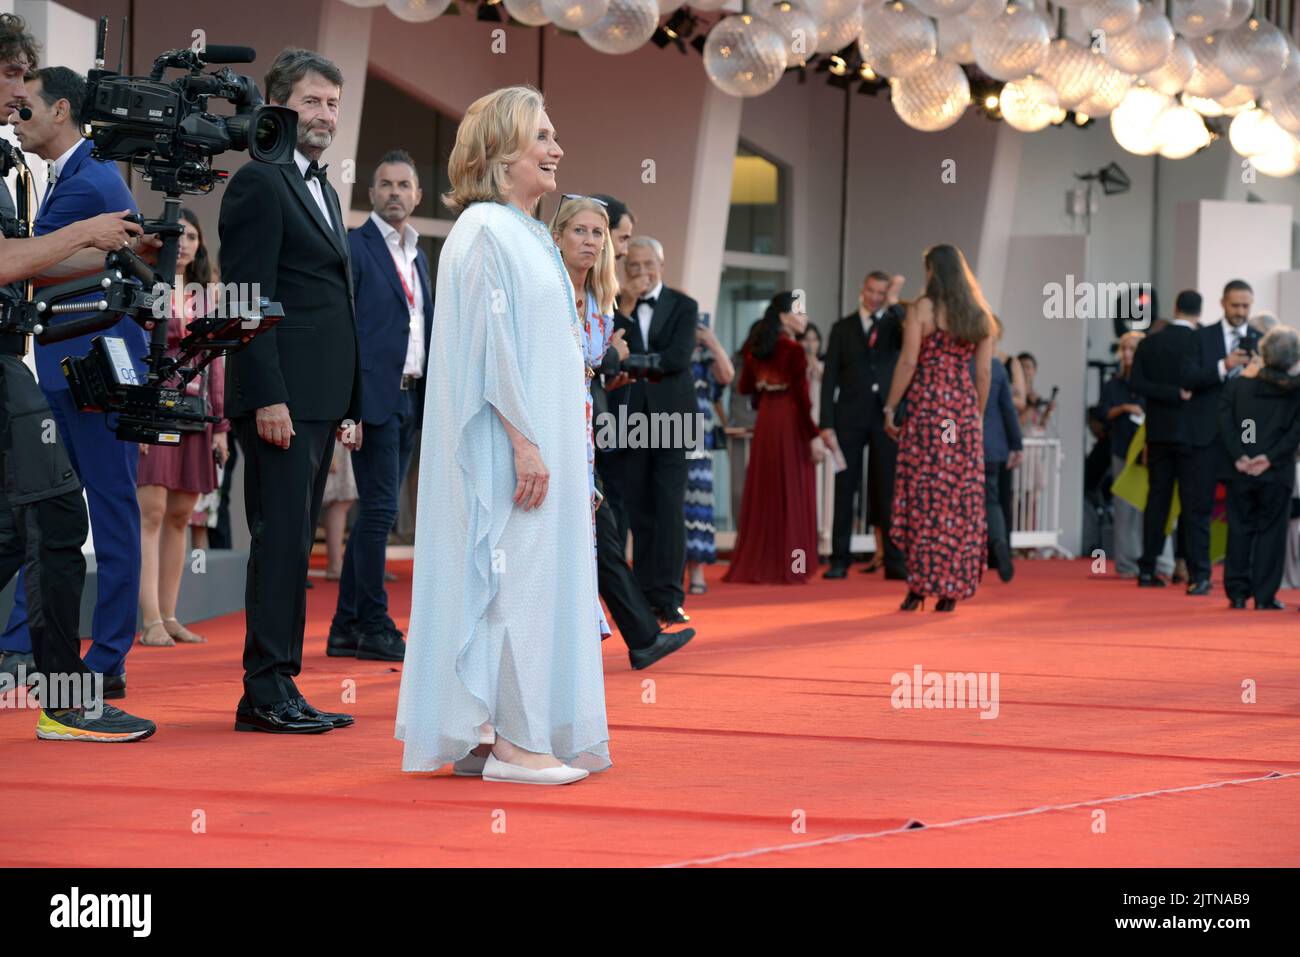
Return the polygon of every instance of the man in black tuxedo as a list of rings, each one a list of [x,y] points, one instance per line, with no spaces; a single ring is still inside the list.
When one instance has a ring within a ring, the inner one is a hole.
[[[1195,322],[1201,313],[1202,297],[1194,291],[1182,291],[1177,297],[1173,319],[1163,328],[1139,342],[1130,374],[1131,389],[1146,397],[1146,448],[1149,488],[1143,523],[1143,552],[1138,561],[1138,587],[1164,587],[1166,582],[1155,574],[1155,564],[1165,545],[1165,533],[1175,480],[1179,488],[1182,511],[1179,520],[1188,549],[1188,563],[1193,582],[1208,581],[1209,521],[1202,523],[1188,510],[1187,501],[1197,502],[1200,482],[1209,480],[1201,475],[1201,457],[1194,442],[1194,413],[1190,404],[1194,393],[1183,385],[1186,367],[1198,340]],[[1204,555],[1204,566],[1192,564]],[[1215,410],[1209,410],[1212,423]]]
[[[883,531],[884,542],[877,541],[877,550],[883,549],[886,579],[906,579],[903,554],[889,537],[897,444],[886,432],[883,408],[901,350],[904,311],[897,301],[902,279],[874,270],[863,280],[859,308],[832,326],[825,360],[820,407],[820,434],[829,448],[840,448],[848,467],[836,474],[831,561],[824,578],[844,578],[852,559],[850,548],[855,500],[861,489],[864,450],[868,450],[868,502],[874,525]]]
[[[269,101],[298,111],[298,148],[292,165],[247,164],[228,182],[219,219],[222,282],[259,285],[260,294],[283,305],[284,319],[227,360],[226,410],[246,454],[245,503],[252,540],[247,572],[244,694],[237,709],[235,730],[315,734],[354,723],[352,716],[318,711],[301,696],[292,678],[300,673],[306,612],[305,583],[312,544],[336,436],[351,450],[362,444],[360,367],[346,229],[338,198],[317,161],[335,135],[343,76],[332,62],[309,50],[285,49],[265,77]]]
[[[684,438],[694,435],[694,417],[698,410],[690,362],[694,348],[698,311],[697,301],[662,284],[663,251],[659,241],[643,235],[630,240],[624,263],[627,282],[620,294],[621,311],[615,318],[615,328],[624,330],[631,355],[659,354],[664,377],[657,383],[641,377],[610,394],[610,410],[618,416],[625,406],[630,435],[637,416],[647,423],[642,433],[648,436],[661,431],[653,424],[665,412],[679,419],[682,429],[672,431]],[[623,506],[633,535],[633,569],[650,604],[661,621],[671,624],[685,623],[683,579],[686,556],[684,505],[687,476],[686,448],[684,443],[674,447],[649,448],[647,443],[618,452],[618,478],[606,474],[606,481],[621,481]]]
[[[1254,300],[1251,288],[1244,280],[1233,280],[1225,285],[1222,297],[1223,320],[1197,328],[1194,344],[1186,357],[1182,385],[1193,393],[1188,405],[1191,444],[1195,450],[1197,481],[1185,489],[1180,483],[1180,504],[1189,521],[1188,529],[1197,528],[1195,548],[1187,541],[1188,595],[1207,595],[1210,591],[1209,529],[1216,485],[1231,480],[1235,472],[1218,425],[1218,408],[1224,384],[1242,373],[1258,345],[1259,333],[1247,323]]]

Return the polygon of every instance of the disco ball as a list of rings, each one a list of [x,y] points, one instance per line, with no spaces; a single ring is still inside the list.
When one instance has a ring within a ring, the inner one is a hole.
[[[1260,172],[1273,177],[1287,177],[1293,175],[1300,167],[1300,144],[1292,134],[1285,134],[1269,144],[1268,148],[1250,157],[1251,165]]]
[[[1045,22],[1033,9],[1013,2],[995,19],[978,25],[971,36],[977,64],[981,70],[995,79],[1010,80],[1025,76],[1035,71],[1045,56],[1050,44],[1050,36]]]
[[[1170,53],[1162,64],[1144,74],[1142,78],[1147,84],[1167,94],[1173,95],[1182,91],[1193,74],[1196,63],[1195,54],[1187,41],[1180,36],[1176,36]]]
[[[1103,70],[1091,94],[1075,107],[1075,111],[1096,118],[1105,117],[1121,103],[1132,84],[1132,77],[1110,66],[1103,61]]]
[[[1286,35],[1285,40],[1288,47],[1288,54],[1285,66],[1280,74],[1261,87],[1261,94],[1266,95],[1276,95],[1286,91],[1300,83],[1300,49],[1290,37]]]
[[[1236,83],[1256,86],[1265,84],[1281,74],[1286,65],[1289,51],[1285,35],[1270,22],[1252,17],[1245,22],[1221,35],[1215,62]]]
[[[1151,155],[1159,151],[1161,144],[1155,134],[1156,122],[1163,112],[1175,104],[1169,95],[1147,87],[1139,86],[1130,88],[1121,102],[1110,115],[1110,123],[1113,137],[1120,146],[1129,152],[1142,156]]]
[[[1229,140],[1233,149],[1242,156],[1250,157],[1267,151],[1291,135],[1278,124],[1275,118],[1266,111],[1257,108],[1244,111],[1233,118],[1229,128]]]
[[[854,5],[848,13],[836,18],[818,21],[818,37],[816,47],[817,53],[834,53],[855,42],[861,33],[862,25],[859,6]]]
[[[832,20],[838,20],[851,13],[857,13],[862,4],[862,0],[806,0],[806,5],[809,12],[819,24]],[[879,2],[879,0],[872,0],[872,2]]]
[[[1139,0],[1094,0],[1081,9],[1080,13],[1082,21],[1090,31],[1100,31],[1106,34],[1107,44],[1112,36],[1128,30],[1137,22],[1142,8]]]
[[[706,72],[712,82],[723,91],[737,97],[758,96],[773,88],[779,81],[787,66],[786,38],[770,23],[746,14],[729,16],[717,23],[709,33],[705,43],[704,62]]]
[[[610,0],[605,15],[593,25],[578,31],[582,39],[594,49],[607,54],[624,54],[632,52],[645,44],[658,27],[659,15],[657,0]]]
[[[609,0],[541,0],[542,7],[552,23],[562,29],[576,32],[599,21],[605,14],[609,5]]]
[[[1056,90],[1045,80],[1033,75],[1005,83],[999,97],[999,109],[1003,118],[1011,127],[1022,132],[1036,132],[1051,124],[1060,109]]]
[[[1204,37],[1226,25],[1232,13],[1232,0],[1173,0],[1171,12],[1171,20],[1175,30],[1180,34],[1192,38]]]
[[[758,14],[759,18],[771,23],[781,34],[784,39],[787,50],[787,66],[800,66],[805,64],[814,53],[817,44],[818,28],[817,22],[808,9],[789,2],[780,2],[769,8],[766,12]]]
[[[975,0],[912,0],[913,5],[922,13],[929,17],[939,20],[956,17],[964,13],[972,4]]]
[[[1005,0],[973,0],[972,4],[967,8],[964,14],[964,19],[974,22],[985,22],[993,19],[1000,15],[1005,9],[1006,4]]]
[[[1038,74],[1050,83],[1057,92],[1060,105],[1070,110],[1090,94],[1107,66],[1105,61],[1088,47],[1067,38],[1059,38],[1050,44],[1048,52],[1038,70]]]
[[[1254,0],[1232,0],[1229,17],[1219,29],[1224,30],[1231,29],[1241,24],[1251,15],[1254,5]]]
[[[659,11],[661,15],[666,15],[674,12],[685,4],[686,0],[656,0]]]
[[[386,6],[391,13],[404,21],[418,23],[431,21],[442,14],[450,4],[450,0],[386,0]]]
[[[938,49],[940,56],[950,61],[965,64],[974,63],[974,54],[971,39],[973,25],[969,19],[960,17],[951,17],[937,21],[937,31]]]
[[[343,2],[351,6],[359,8],[373,8],[385,5],[386,0],[343,0]]]
[[[858,39],[859,51],[863,60],[877,75],[889,77],[903,77],[933,62],[937,52],[937,40],[934,25],[930,19],[905,3],[895,0],[879,6],[870,5],[863,9],[861,17],[861,31]]]
[[[1056,0],[1056,6],[1072,9],[1083,8],[1094,0]]]
[[[970,103],[970,87],[965,72],[957,64],[944,60],[937,60],[905,77],[890,80],[892,106],[904,123],[915,129],[928,132],[940,131],[955,124]]]
[[[688,3],[693,8],[700,11],[709,12],[720,10],[725,4],[726,0],[682,0],[683,3]]]
[[[547,24],[551,21],[543,8],[542,0],[503,0],[505,8],[511,19],[529,26],[542,26]]]
[[[1289,132],[1300,135],[1300,86],[1293,86],[1292,88],[1276,95],[1264,97],[1263,106],[1279,125]]]
[[[1214,98],[1226,93],[1236,85],[1217,62],[1217,45],[1213,42],[1215,38],[1212,36],[1195,39],[1190,45],[1195,56],[1195,66],[1192,76],[1187,80],[1185,90],[1195,96]]]
[[[1139,74],[1155,69],[1166,60],[1174,46],[1174,31],[1168,19],[1153,4],[1142,7],[1136,23],[1118,35],[1108,36],[1104,56],[1111,65],[1131,74]]]
[[[1164,110],[1156,119],[1153,136],[1160,143],[1159,154],[1168,159],[1185,159],[1212,142],[1210,134],[1201,117],[1196,111],[1183,105],[1173,105]]]

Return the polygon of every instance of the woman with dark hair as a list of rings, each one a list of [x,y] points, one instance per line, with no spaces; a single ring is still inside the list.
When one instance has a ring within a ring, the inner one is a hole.
[[[742,351],[742,371],[738,392],[758,396],[758,413],[748,462],[735,550],[724,581],[754,583],[807,583],[810,563],[815,569],[817,562],[816,494],[812,441],[819,433],[813,420],[807,380],[807,357],[797,339],[808,323],[800,303],[790,291],[775,295]]]
[[[901,610],[922,608],[925,595],[938,595],[937,611],[952,611],[957,600],[974,596],[987,559],[983,448],[983,414],[990,390],[993,339],[991,313],[961,251],[943,243],[925,252],[926,285],[924,294],[908,307],[901,353],[884,410],[887,432],[899,441],[891,535],[906,557],[908,591]],[[897,422],[897,405],[906,395],[908,403],[901,427]],[[973,382],[970,370],[972,354],[975,360]]]
[[[206,639],[188,630],[175,616],[182,572],[186,566],[186,533],[200,495],[211,493],[216,486],[216,466],[226,461],[229,422],[224,420],[201,431],[183,433],[179,446],[141,445],[136,494],[141,512],[141,582],[139,600],[144,624],[140,644],[160,646],[202,642]],[[167,354],[178,355],[180,341],[187,333],[188,323],[213,305],[209,291],[216,278],[197,217],[191,209],[181,209],[184,230],[179,239],[176,282],[173,286],[167,333]],[[222,359],[215,360],[185,386],[188,394],[204,396],[208,414],[220,417],[223,413],[224,383]]]

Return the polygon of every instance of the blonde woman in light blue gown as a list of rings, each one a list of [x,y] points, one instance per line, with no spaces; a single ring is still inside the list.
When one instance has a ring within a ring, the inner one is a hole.
[[[439,262],[420,468],[411,618],[398,705],[396,737],[404,742],[403,770],[432,771],[454,762],[454,773],[497,782],[569,784],[610,766],[587,462],[585,363],[573,287],[546,225],[532,216],[542,195],[556,189],[555,171],[562,154],[539,93],[528,86],[497,90],[472,104],[458,130],[448,167],[452,189],[443,200],[460,215],[447,238]]]

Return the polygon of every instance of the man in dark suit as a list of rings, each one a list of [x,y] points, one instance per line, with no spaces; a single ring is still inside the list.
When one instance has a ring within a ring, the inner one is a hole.
[[[615,328],[624,330],[631,355],[659,353],[664,375],[658,383],[639,378],[609,396],[612,412],[626,415],[630,433],[638,415],[645,424],[642,435],[658,434],[659,415],[668,414],[682,426],[672,431],[684,439],[694,434],[693,422],[698,410],[690,362],[694,348],[698,311],[696,300],[662,283],[663,251],[659,241],[642,235],[631,240],[625,260],[626,287],[620,292],[621,312],[615,316]],[[622,484],[622,500],[633,535],[633,569],[660,621],[672,624],[685,623],[683,579],[686,558],[684,508],[687,473],[685,441],[666,448],[629,447],[617,454],[619,477],[607,475],[605,480]]]
[[[1188,360],[1197,342],[1195,323],[1201,312],[1202,297],[1194,291],[1182,291],[1177,297],[1173,320],[1138,344],[1130,374],[1131,389],[1146,397],[1146,451],[1149,489],[1143,521],[1143,550],[1138,562],[1138,587],[1164,587],[1167,583],[1155,574],[1155,564],[1165,545],[1165,530],[1176,480],[1183,511],[1178,522],[1184,528],[1188,551],[1189,570],[1197,572],[1192,581],[1208,581],[1209,520],[1202,523],[1187,512],[1187,499],[1196,500],[1199,490],[1201,458],[1193,441],[1193,417],[1188,405],[1193,393],[1182,385]],[[1205,556],[1205,565],[1191,569],[1193,556]]]
[[[81,412],[75,405],[59,362],[66,356],[82,356],[90,353],[92,334],[51,345],[36,345],[35,358],[40,387],[47,399],[72,464],[85,487],[96,556],[97,587],[91,645],[84,658],[91,671],[103,673],[106,698],[126,696],[125,659],[134,641],[140,581],[140,514],[136,491],[138,445],[117,440],[100,412]],[[35,235],[44,235],[99,214],[137,208],[115,164],[91,157],[92,143],[80,135],[80,118],[86,89],[84,77],[65,67],[48,67],[37,72],[28,85],[31,118],[13,124],[23,148],[53,163],[52,175],[36,216]],[[20,581],[7,628],[0,638],[0,654],[32,651],[24,589]],[[35,285],[49,285],[103,269],[103,255],[92,250],[44,271]],[[148,342],[146,332],[128,317],[99,335],[121,337],[142,381]],[[87,314],[73,314],[61,318],[64,322]]]
[[[1011,385],[1005,366],[995,360],[991,365],[992,372],[989,397],[985,408],[983,429],[987,530],[990,554],[1002,581],[1009,582],[1014,574],[1007,523],[1001,506],[999,494],[1001,474],[1018,467],[1023,456],[1023,441],[1018,417],[1011,398]],[[994,315],[995,338],[1001,340],[1002,322]],[[975,361],[972,356],[971,371],[973,381]]]
[[[384,580],[386,545],[397,515],[399,490],[410,462],[415,434],[422,416],[428,346],[433,318],[433,293],[428,263],[408,218],[423,199],[413,159],[402,150],[386,153],[373,175],[369,193],[373,211],[365,224],[349,233],[363,384],[364,446],[352,455],[360,508],[344,553],[338,600],[327,646],[328,655],[392,661],[403,661],[405,644],[389,614]]]
[[[1253,596],[1256,610],[1282,610],[1285,606],[1275,597],[1283,576],[1291,495],[1295,480],[1295,461],[1300,432],[1300,381],[1287,375],[1300,361],[1300,339],[1293,328],[1277,326],[1262,338],[1258,350],[1262,367],[1254,374],[1231,377],[1221,394],[1218,412],[1219,429],[1233,472],[1227,483],[1228,539],[1224,581],[1231,608],[1244,609],[1248,598]]]
[[[861,490],[864,451],[868,450],[868,505],[876,529],[883,530],[884,542],[876,541],[876,548],[883,551],[886,579],[905,579],[904,556],[889,536],[897,443],[886,434],[883,406],[891,386],[894,367],[901,352],[903,311],[897,300],[903,277],[892,278],[886,273],[874,270],[864,279],[858,309],[832,325],[824,364],[819,422],[822,438],[829,448],[840,448],[848,467],[836,473],[831,560],[825,578],[844,578],[852,561],[851,540],[855,500]]]
[[[1196,529],[1194,542],[1187,540],[1188,595],[1204,595],[1210,592],[1209,530],[1216,486],[1220,482],[1226,482],[1236,474],[1219,431],[1218,408],[1224,383],[1241,374],[1258,345],[1259,333],[1247,323],[1254,298],[1251,287],[1241,279],[1226,283],[1221,301],[1224,312],[1222,321],[1198,327],[1193,345],[1186,358],[1182,385],[1193,393],[1186,409],[1190,431],[1189,443],[1195,450],[1195,482],[1184,487],[1180,482],[1180,504],[1188,522],[1188,530]]]
[[[292,678],[300,672],[306,612],[305,583],[312,544],[336,436],[352,450],[363,444],[360,368],[347,238],[340,203],[317,160],[334,138],[343,78],[336,65],[309,50],[285,49],[266,76],[267,100],[298,112],[298,146],[293,164],[247,163],[229,180],[220,213],[222,282],[258,286],[260,294],[283,305],[284,319],[227,360],[226,410],[245,452],[245,503],[251,539],[247,578],[244,694],[237,709],[235,730],[313,734],[352,724],[352,716],[318,711],[301,696]]]

